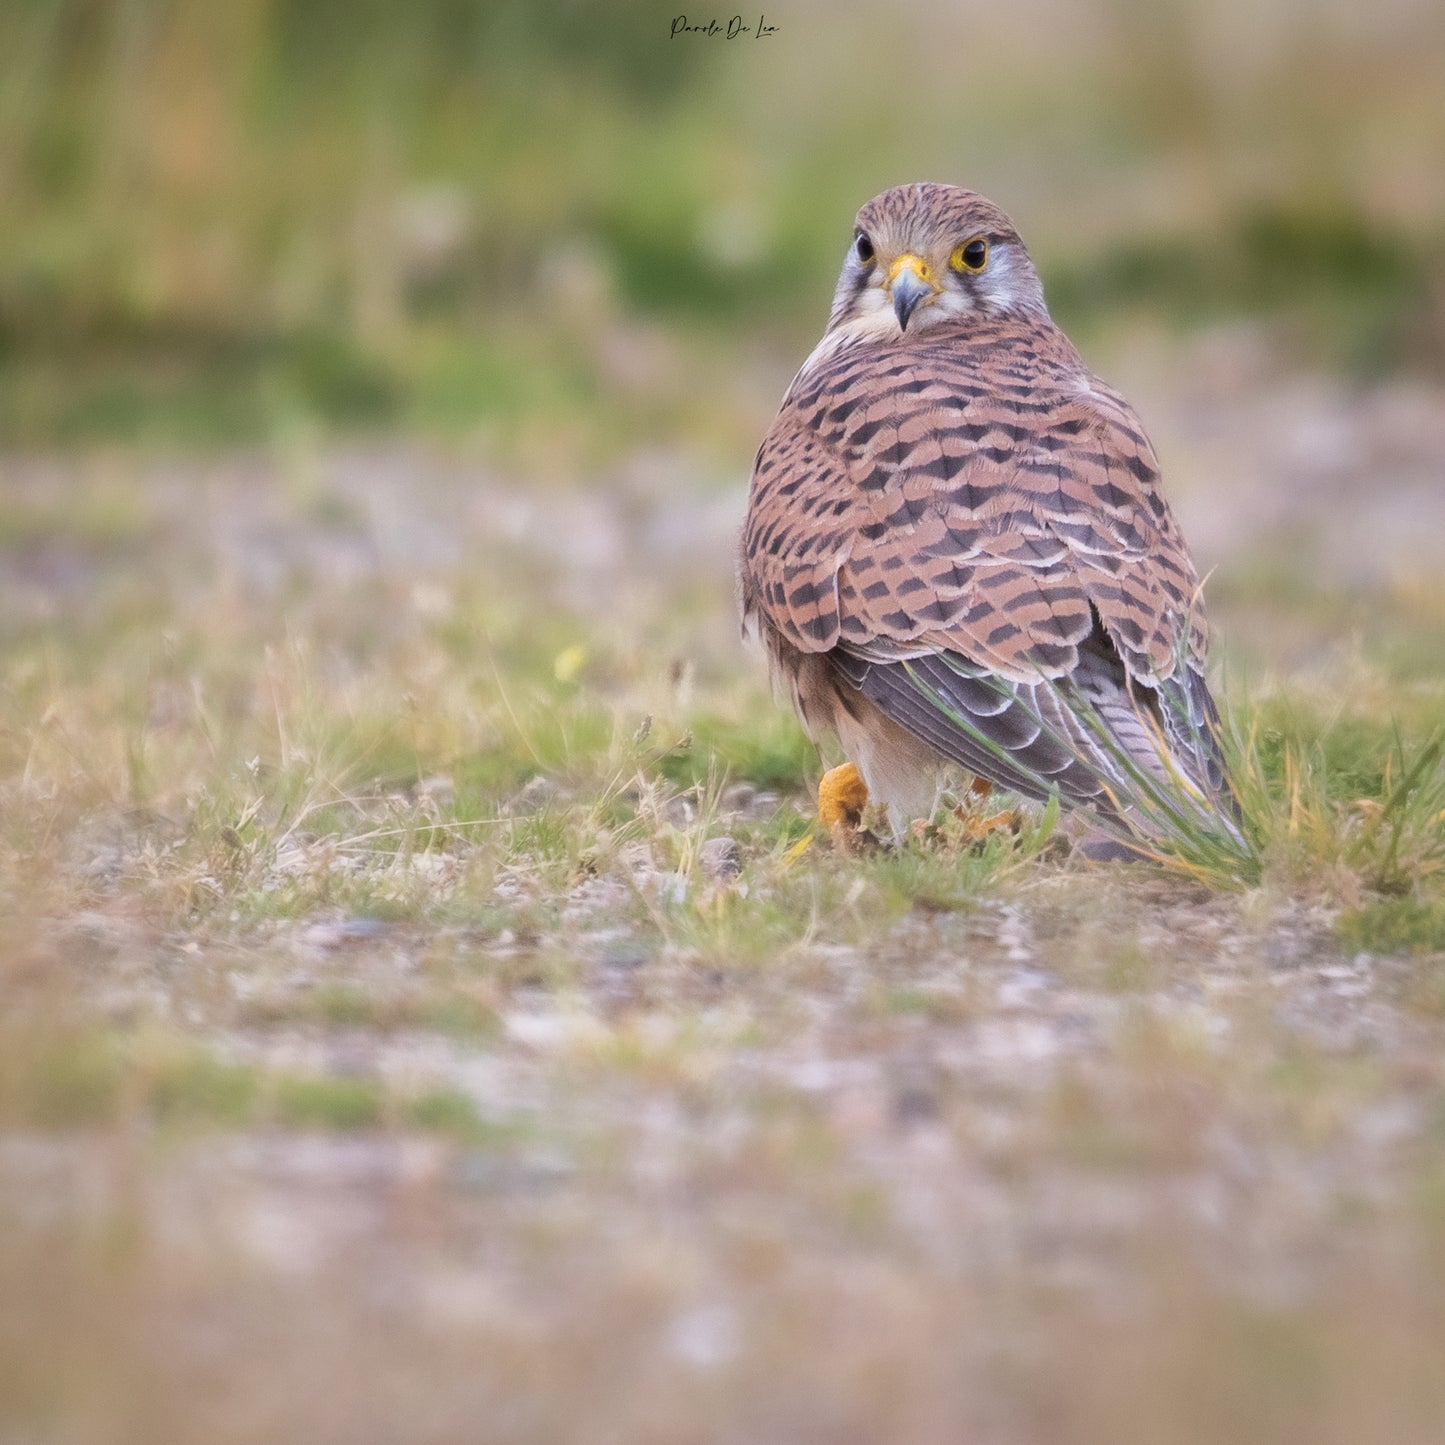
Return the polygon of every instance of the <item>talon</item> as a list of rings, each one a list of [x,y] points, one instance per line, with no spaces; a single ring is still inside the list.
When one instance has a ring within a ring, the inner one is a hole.
[[[1012,828],[1018,823],[1018,815],[1013,809],[998,812],[988,817],[977,820],[972,826],[974,838],[980,840],[996,829],[1005,828]]]
[[[818,818],[838,847],[854,848],[863,840],[862,813],[868,801],[867,787],[858,769],[851,763],[846,763],[825,773],[818,786]]]
[[[982,805],[993,790],[993,785],[986,779],[976,776],[969,786],[966,798],[954,811],[956,817],[964,824],[966,840],[969,845],[980,843],[993,831],[1003,828],[1015,828],[1018,823],[1018,813],[1012,809],[1003,810],[987,816],[982,816]]]

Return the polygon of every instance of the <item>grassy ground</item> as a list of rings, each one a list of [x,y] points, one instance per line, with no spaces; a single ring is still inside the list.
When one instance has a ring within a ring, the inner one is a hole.
[[[188,464],[113,451],[4,460],[0,1055],[0,1439],[987,1441],[1436,1441],[1445,1425],[1437,1342],[1445,1325],[1445,775],[1431,743],[1445,717],[1445,599],[1433,566],[1445,397],[1422,383],[1359,390],[1279,369],[1245,336],[1119,362],[1155,433],[1210,582],[1229,712],[1249,743],[1261,867],[1242,881],[1072,862],[1027,828],[971,849],[945,839],[870,858],[802,847],[818,762],[736,638],[729,576],[742,482],[692,453],[629,453],[587,491],[500,471],[472,447],[290,444]]]
[[[1445,1428],[1445,768],[1445,597],[1442,13],[1438,7],[1029,1],[1002,7],[781,0],[768,43],[684,46],[652,3],[30,0],[0,9],[0,1441],[826,1442],[830,1445],[1436,1444]],[[852,212],[874,190],[924,176],[976,185],[1012,211],[1039,262],[1056,315],[1146,418],[1209,589],[1220,689],[1238,739],[1254,853],[1243,867],[1086,867],[1033,819],[975,848],[949,830],[892,854],[841,857],[811,831],[809,798],[822,766],[737,638],[730,568],[748,458],[819,325]]]

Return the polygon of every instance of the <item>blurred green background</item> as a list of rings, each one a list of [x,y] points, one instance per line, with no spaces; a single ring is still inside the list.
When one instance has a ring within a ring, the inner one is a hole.
[[[411,0],[9,0],[0,10],[0,436],[11,446],[119,440],[191,446],[263,441],[305,426],[337,431],[397,426],[469,438],[526,466],[564,470],[654,435],[684,436],[736,464],[777,381],[816,338],[855,207],[886,184],[929,177],[985,190],[1012,212],[1037,256],[1057,318],[1084,343],[1103,349],[1122,326],[1176,329],[1238,315],[1262,317],[1310,362],[1352,373],[1445,368],[1445,8],[1428,0],[1380,0],[1380,4],[1025,0],[1006,6],[782,0],[765,11],[778,33],[762,39],[668,38],[678,0]]]

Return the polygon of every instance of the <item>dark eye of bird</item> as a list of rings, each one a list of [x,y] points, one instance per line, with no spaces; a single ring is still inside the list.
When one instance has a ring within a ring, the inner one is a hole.
[[[981,270],[986,262],[988,254],[987,242],[982,239],[975,239],[962,248],[962,259],[965,267],[970,270]]]
[[[855,253],[859,261],[864,264],[869,264],[873,261],[875,254],[874,246],[866,234],[860,233],[857,237],[855,243]]]

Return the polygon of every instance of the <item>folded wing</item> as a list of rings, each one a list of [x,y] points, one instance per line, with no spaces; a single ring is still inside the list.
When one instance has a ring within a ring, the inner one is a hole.
[[[957,359],[924,353],[894,367],[882,387],[860,359],[798,383],[759,453],[743,547],[744,603],[782,647],[826,655],[840,680],[939,752],[1001,785],[1038,798],[1057,789],[1066,800],[1108,813],[1126,810],[1143,777],[1166,780],[1174,773],[1210,800],[1225,796],[1225,772],[1217,741],[1217,714],[1203,677],[1204,627],[1197,577],[1158,484],[1157,462],[1141,428],[1123,399],[1099,385],[1053,396],[1038,388],[1000,405],[1000,391],[956,375]]]

